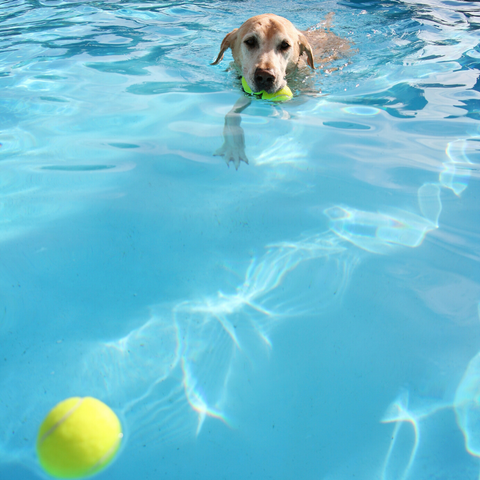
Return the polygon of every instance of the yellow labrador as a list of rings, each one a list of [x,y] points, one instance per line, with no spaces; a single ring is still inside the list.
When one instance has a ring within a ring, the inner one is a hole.
[[[232,31],[223,39],[219,53],[213,65],[218,64],[223,58],[225,51],[230,47],[235,62],[252,91],[256,92],[264,90],[268,93],[274,93],[286,86],[285,77],[297,67],[301,55],[305,53],[307,57],[307,63],[314,70],[313,51],[305,35],[296,29],[291,22],[284,18],[273,14],[264,14],[250,18],[239,28]]]
[[[300,64],[305,62],[314,70],[314,57],[324,62],[336,57],[336,52],[329,58],[321,58],[326,53],[348,49],[348,44],[330,32],[329,27],[332,15],[328,15],[325,24],[328,31],[314,29],[304,32],[298,31],[289,20],[274,14],[263,14],[251,18],[238,28],[226,35],[221,44],[220,51],[212,65],[217,65],[223,58],[225,52],[230,48],[232,53],[235,64],[253,92],[265,91],[269,93],[274,93],[285,87],[287,75],[293,73]],[[228,165],[231,160],[237,169],[241,161],[248,162],[245,152],[244,132],[240,125],[241,121],[240,113],[250,104],[251,98],[243,95],[225,117],[224,138],[224,145],[214,153],[224,157]]]

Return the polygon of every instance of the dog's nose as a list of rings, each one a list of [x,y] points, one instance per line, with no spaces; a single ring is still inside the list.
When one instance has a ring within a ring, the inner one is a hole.
[[[258,90],[264,90],[268,91],[273,85],[275,80],[275,75],[269,70],[257,68],[255,72],[255,77],[254,75],[256,85]]]

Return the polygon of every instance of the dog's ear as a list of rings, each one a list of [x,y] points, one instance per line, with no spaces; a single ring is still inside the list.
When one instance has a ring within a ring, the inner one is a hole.
[[[226,35],[221,44],[221,46],[220,51],[215,61],[210,64],[213,65],[217,65],[223,58],[225,52],[228,48],[232,48],[233,45],[236,39],[237,35],[238,27],[231,32]]]
[[[305,35],[301,33],[299,33],[299,37],[300,55],[304,53],[308,54],[307,55],[307,62],[309,66],[313,69],[315,69],[314,62],[312,47],[310,45]]]

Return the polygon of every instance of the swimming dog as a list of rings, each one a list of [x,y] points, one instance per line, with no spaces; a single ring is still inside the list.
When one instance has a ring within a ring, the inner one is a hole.
[[[313,29],[304,32],[297,30],[293,24],[287,19],[274,14],[263,14],[250,18],[243,24],[226,35],[221,44],[220,50],[212,65],[217,65],[223,58],[226,51],[231,48],[235,65],[245,80],[249,88],[254,92],[264,91],[268,93],[276,93],[287,85],[286,77],[296,71],[300,65],[306,64],[314,71],[316,59],[321,60],[321,56],[327,51],[335,50],[340,51],[345,43],[332,42],[332,39],[342,40],[329,31],[329,24],[333,14],[327,16],[326,23],[328,30]],[[224,156],[227,166],[231,160],[237,169],[241,161],[248,162],[245,152],[245,143],[240,114],[251,103],[251,98],[243,95],[226,116],[224,130],[224,145],[216,151],[215,155]]]

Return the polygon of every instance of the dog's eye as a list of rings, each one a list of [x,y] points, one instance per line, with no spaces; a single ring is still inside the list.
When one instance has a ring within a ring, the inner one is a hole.
[[[286,41],[283,41],[279,46],[279,50],[284,51],[288,50],[290,48],[290,44]]]
[[[249,48],[253,48],[257,46],[257,40],[253,37],[246,39],[244,42]]]

